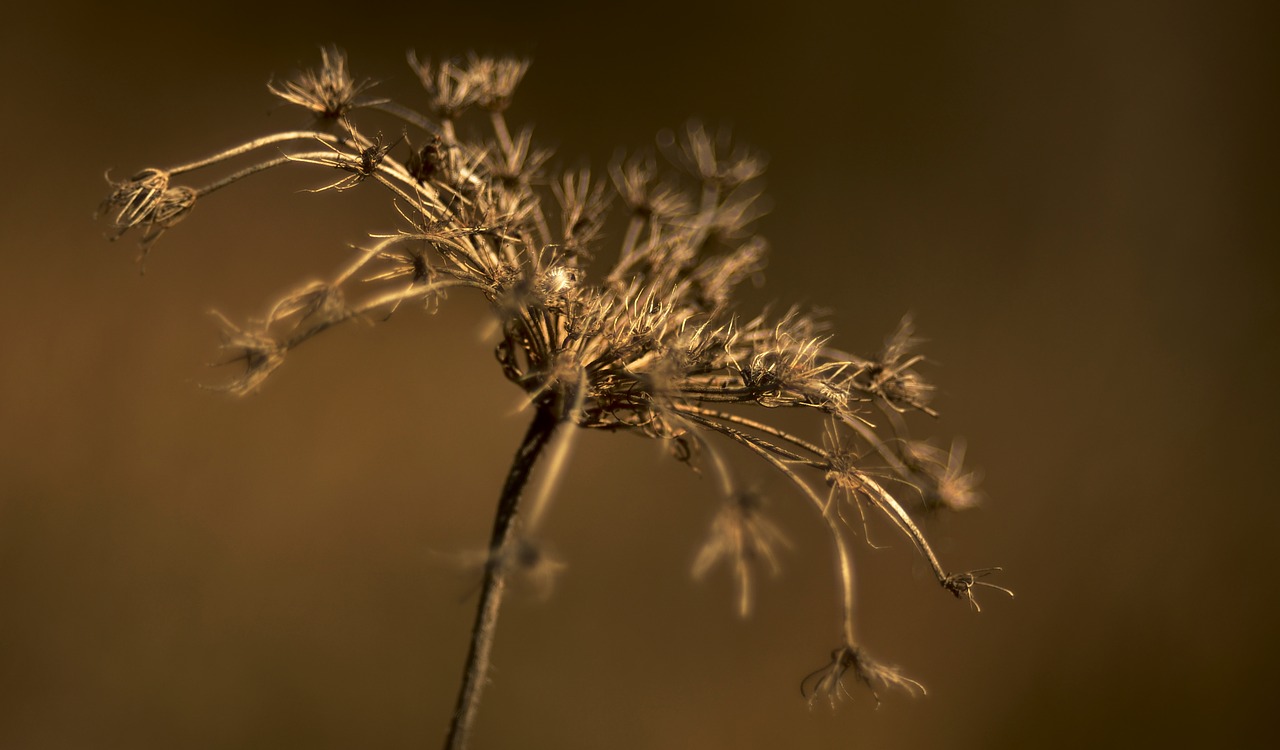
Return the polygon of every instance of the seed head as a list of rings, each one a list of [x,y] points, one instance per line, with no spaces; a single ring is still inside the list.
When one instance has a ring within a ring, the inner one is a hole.
[[[420,61],[413,50],[408,55],[408,63],[418,77],[428,95],[431,109],[434,114],[442,119],[451,120],[456,118],[469,107],[477,102],[484,92],[481,87],[482,82],[463,64],[449,59],[434,62],[429,58]]]
[[[913,472],[913,483],[920,491],[922,506],[929,511],[943,508],[954,511],[966,510],[980,504],[982,495],[978,487],[981,480],[981,473],[974,471],[966,472],[963,467],[965,442],[957,439],[953,443],[950,451],[939,449],[926,441],[914,440],[903,440],[898,443],[898,454],[905,466]]]
[[[511,57],[490,58],[473,55],[469,56],[470,75],[474,80],[476,102],[483,108],[496,112],[501,112],[507,109],[515,90],[529,69],[530,61],[526,59]]]
[[[241,397],[253,392],[283,363],[287,348],[264,330],[249,330],[238,327],[218,311],[212,312],[222,329],[222,348],[232,355],[224,363],[243,361],[245,370],[240,377],[224,385],[214,388]]]
[[[896,668],[884,666],[873,660],[862,649],[847,645],[832,651],[831,660],[827,665],[811,673],[801,683],[801,694],[808,697],[811,708],[819,697],[826,697],[833,709],[839,697],[851,697],[843,683],[844,677],[851,671],[856,679],[870,689],[877,702],[881,702],[878,688],[886,687],[900,689],[912,695],[926,693],[924,687],[919,683],[902,675]]]
[[[728,496],[713,521],[710,536],[695,558],[692,571],[694,577],[699,580],[722,559],[730,565],[737,584],[739,614],[743,617],[749,616],[752,606],[752,569],[756,563],[763,563],[770,573],[776,576],[781,570],[776,551],[778,547],[790,547],[789,542],[776,525],[762,515],[763,497],[753,491],[739,491]]]
[[[763,175],[767,161],[763,156],[739,145],[733,146],[729,129],[720,129],[713,138],[702,122],[691,121],[679,135],[664,133],[660,140],[661,144],[675,162],[703,181],[725,187],[730,188],[752,181]]]
[[[108,237],[113,242],[131,229],[138,228],[142,233],[139,243],[144,258],[150,248],[166,230],[183,220],[191,211],[199,194],[195,189],[184,186],[170,186],[170,173],[157,169],[146,169],[123,181],[115,182],[107,178],[113,189],[111,193],[100,205],[99,212],[116,211]]]
[[[382,102],[386,100],[360,100],[359,94],[377,84],[368,78],[357,82],[347,70],[347,60],[345,52],[335,47],[321,47],[322,62],[319,69],[302,71],[294,78],[278,85],[274,82],[268,82],[268,91],[284,100],[308,110],[319,119],[334,122],[339,121],[355,108]]]
[[[829,533],[839,583],[840,639],[829,664],[804,678],[802,693],[836,699],[849,672],[875,692],[884,685],[922,693],[921,685],[870,659],[855,636],[854,566],[845,507],[886,517],[928,564],[940,586],[976,609],[975,587],[1009,590],[983,580],[999,568],[954,572],[943,566],[912,514],[921,508],[960,510],[978,501],[977,473],[963,469],[963,442],[945,452],[911,437],[908,420],[914,411],[933,416],[933,387],[917,370],[925,361],[908,315],[874,356],[840,350],[823,312],[798,307],[744,314],[740,294],[744,281],[760,282],[768,246],[756,227],[768,204],[760,185],[765,158],[696,122],[657,140],[666,163],[646,149],[613,159],[607,180],[588,168],[552,169],[551,152],[534,145],[532,128],[508,131],[504,112],[529,63],[518,58],[407,59],[427,93],[428,114],[389,102],[380,114],[403,119],[408,157],[400,162],[396,142],[363,135],[355,122],[370,82],[352,79],[343,52],[322,48],[322,65],[270,90],[342,130],[275,133],[183,167],[144,170],[113,187],[102,208],[112,212],[114,237],[138,226],[145,246],[189,212],[197,196],[279,165],[341,173],[318,191],[342,192],[363,184],[388,191],[398,229],[384,230],[331,276],[286,292],[254,323],[239,327],[218,314],[224,349],[245,371],[223,389],[239,396],[254,391],[283,363],[286,353],[324,331],[351,321],[390,316],[406,300],[433,306],[455,290],[478,295],[489,305],[498,367],[538,415],[534,427],[559,421],[547,481],[524,520],[513,517],[521,534],[531,534],[546,509],[556,473],[566,465],[571,428],[624,432],[658,442],[675,459],[715,477],[725,499],[692,563],[699,578],[724,561],[735,579],[739,614],[750,612],[757,566],[776,574],[786,537],[765,515],[759,494],[737,490],[736,466],[720,454],[729,445],[781,475]],[[269,156],[200,189],[171,186],[170,177],[246,156],[271,145]],[[550,570],[544,554],[527,539],[524,547],[504,547],[504,567]],[[817,444],[775,417],[786,408],[826,429]],[[484,134],[472,133],[464,116],[473,104],[487,112]],[[611,234],[610,211],[620,205],[620,238]]]

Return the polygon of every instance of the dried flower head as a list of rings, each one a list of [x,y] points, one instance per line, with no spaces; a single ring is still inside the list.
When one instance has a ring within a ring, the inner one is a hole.
[[[944,587],[958,598],[966,599],[973,610],[980,612],[981,608],[974,597],[973,591],[974,587],[984,587],[999,591],[1013,597],[1013,592],[1008,588],[987,582],[980,579],[1003,570],[999,567],[990,567],[967,572],[950,574],[943,583]]]
[[[733,146],[729,129],[721,129],[713,137],[701,122],[691,120],[681,134],[663,133],[660,138],[660,144],[673,156],[672,160],[706,183],[732,188],[758,178],[763,175],[767,161],[764,157],[740,145]]]
[[[911,472],[913,484],[919,489],[922,507],[928,510],[944,509],[956,511],[966,510],[981,503],[980,472],[964,470],[965,442],[957,438],[949,451],[939,449],[926,441],[904,440],[897,443],[897,452],[903,464]]]
[[[223,363],[244,362],[244,372],[240,377],[216,388],[235,395],[244,395],[254,392],[283,362],[287,347],[275,338],[269,335],[264,328],[257,330],[241,328],[216,311],[212,311],[222,329],[222,348],[232,355]]]
[[[295,78],[278,85],[274,81],[268,84],[269,91],[284,100],[308,110],[319,119],[333,121],[340,120],[356,107],[367,106],[386,100],[362,100],[357,97],[376,83],[368,79],[357,81],[348,73],[346,53],[333,46],[321,48],[322,63],[319,68],[301,71]]]
[[[843,683],[844,677],[851,672],[856,679],[870,689],[878,704],[881,700],[877,688],[886,687],[900,689],[914,695],[927,692],[921,684],[900,674],[896,668],[887,667],[874,661],[861,649],[847,645],[833,651],[829,663],[804,678],[801,683],[801,693],[808,698],[811,706],[821,697],[826,697],[833,708],[840,697],[851,697]]]
[[[116,212],[108,238],[114,241],[131,229],[140,228],[142,232],[140,245],[145,253],[161,234],[184,219],[192,209],[199,194],[195,189],[184,186],[169,186],[170,173],[163,170],[146,169],[123,181],[118,182],[110,181],[114,190],[100,205],[100,212]]]
[[[508,108],[514,92],[529,69],[530,61],[526,59],[511,57],[490,58],[473,55],[469,55],[470,74],[473,78],[476,91],[476,100],[479,106],[491,111],[502,112]]]
[[[149,221],[154,215],[156,207],[169,185],[170,174],[164,170],[154,169],[144,169],[131,177],[119,182],[111,180],[108,172],[106,178],[113,188],[111,193],[100,204],[99,212],[107,212],[118,209],[112,226],[118,230],[113,239],[129,229]]]
[[[975,588],[1007,589],[983,580],[999,568],[954,572],[943,566],[911,512],[920,508],[962,510],[977,502],[977,474],[962,470],[963,442],[945,453],[911,437],[907,419],[914,413],[937,417],[910,316],[905,318],[877,355],[864,357],[840,349],[823,315],[802,308],[744,315],[736,299],[744,281],[759,281],[768,246],[755,227],[766,203],[759,182],[765,159],[698,123],[658,138],[673,171],[647,151],[614,159],[606,181],[586,168],[551,171],[549,151],[535,146],[528,126],[512,138],[504,112],[528,62],[512,58],[422,61],[409,52],[409,61],[426,91],[426,115],[400,103],[376,102],[383,114],[403,119],[408,159],[397,159],[394,142],[365,135],[353,118],[366,82],[356,83],[340,50],[325,48],[321,67],[271,90],[342,127],[341,133],[308,130],[273,133],[188,165],[142,171],[112,187],[103,207],[114,212],[114,236],[138,226],[148,242],[187,213],[196,197],[276,166],[340,171],[342,176],[319,190],[385,190],[400,228],[379,234],[330,276],[279,297],[261,321],[241,328],[219,315],[225,347],[246,369],[224,389],[236,394],[253,392],[281,367],[287,352],[335,325],[391,315],[407,300],[431,309],[451,291],[482,296],[496,320],[496,358],[504,376],[522,391],[533,419],[504,487],[486,560],[476,627],[451,738],[462,747],[484,680],[494,623],[508,569],[554,569],[531,540],[554,495],[554,479],[569,462],[571,435],[583,429],[625,432],[661,443],[670,455],[696,469],[711,467],[726,498],[692,567],[699,578],[723,559],[733,570],[742,615],[751,607],[753,565],[776,571],[784,536],[762,513],[759,495],[735,490],[734,466],[720,451],[734,447],[785,478],[829,535],[839,583],[840,621],[831,664],[805,678],[803,692],[835,698],[849,672],[874,691],[885,685],[923,693],[919,684],[869,659],[855,633],[854,558],[845,508],[886,518],[928,563],[939,585],[976,609]],[[170,187],[171,176],[239,161],[254,160],[199,189]],[[771,419],[785,408],[816,418],[821,444]],[[544,454],[549,468],[531,508],[521,510],[521,495],[533,465]],[[476,133],[461,118],[473,103],[488,111]],[[608,218],[618,205],[626,229],[612,237]]]
[[[912,318],[908,315],[903,318],[898,328],[888,340],[879,356],[874,359],[861,361],[862,369],[857,379],[858,387],[865,392],[878,396],[900,413],[915,408],[934,417],[938,414],[927,405],[935,389],[912,368],[924,361],[923,355],[911,355],[922,341],[915,336]]]
[[[408,54],[408,62],[428,94],[428,103],[433,114],[442,119],[452,120],[478,101],[485,92],[482,90],[483,80],[472,74],[466,65],[458,61],[448,59],[434,62],[429,58],[421,61],[412,49]]]
[[[753,491],[739,491],[731,494],[725,501],[713,522],[710,536],[695,558],[692,570],[695,578],[702,578],[717,562],[724,560],[731,566],[737,584],[739,614],[744,617],[749,616],[752,606],[752,567],[760,562],[775,576],[781,569],[777,556],[777,548],[790,546],[786,538],[775,524],[762,515],[763,497]]]

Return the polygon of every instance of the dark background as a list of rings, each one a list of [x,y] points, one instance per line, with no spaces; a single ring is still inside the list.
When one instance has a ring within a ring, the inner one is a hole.
[[[687,573],[715,507],[715,489],[634,437],[582,434],[544,531],[566,570],[549,600],[517,588],[504,611],[475,747],[622,748],[1233,746],[1262,729],[1277,668],[1275,437],[1277,20],[1268,3],[1040,3],[973,1],[923,4],[860,3],[838,12],[800,1],[709,10],[643,3],[570,7],[351,3],[286,12],[255,5],[46,5],[12,12],[0,49],[6,77],[0,395],[0,748],[436,747],[447,726],[474,611],[475,561],[524,418],[492,359],[482,305],[458,293],[433,317],[405,311],[387,325],[336,330],[297,352],[258,395],[238,401],[199,388],[219,379],[212,307],[244,320],[296,282],[327,274],[366,233],[396,228],[389,203],[375,189],[308,195],[328,175],[300,170],[262,176],[209,198],[158,244],[142,278],[131,241],[107,244],[92,209],[107,191],[101,175],[175,163],[305,119],[273,102],[263,84],[317,63],[320,43],[345,46],[354,71],[413,104],[416,84],[403,53],[517,52],[535,60],[510,116],[559,149],[559,164],[605,164],[616,147],[649,144],[655,132],[697,114],[771,154],[770,281],[758,298],[831,307],[839,345],[869,354],[908,310],[927,339],[943,419],[921,433],[965,437],[990,499],[979,511],[929,522],[928,532],[955,568],[1003,565],[1017,600],[988,595],[981,615],[944,595],[887,526],[871,527],[879,552],[858,541],[861,631],[873,651],[929,687],[919,700],[890,693],[881,707],[863,690],[836,711],[808,708],[796,685],[836,645],[837,617],[830,548],[812,512],[759,464],[739,464],[772,498],[774,517],[794,542],[781,577],[761,585],[755,617],[738,620],[724,570],[698,585]]]

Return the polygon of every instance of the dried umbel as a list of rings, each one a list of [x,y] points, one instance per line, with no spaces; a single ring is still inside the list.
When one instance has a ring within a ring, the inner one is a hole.
[[[110,181],[114,190],[101,204],[100,211],[108,213],[116,210],[110,239],[115,240],[131,229],[140,228],[142,232],[140,245],[144,252],[166,230],[179,222],[190,212],[198,195],[197,191],[189,187],[169,185],[170,173],[164,170],[145,169],[126,180],[118,182]]]
[[[357,99],[363,92],[375,84],[370,80],[355,81],[348,72],[345,53],[335,47],[321,48],[322,64],[318,70],[307,70],[300,73],[294,78],[278,85],[273,82],[267,85],[270,91],[285,101],[308,110],[320,119],[335,120],[343,117],[355,108],[373,103]]]
[[[787,539],[765,514],[763,498],[738,483],[725,449],[739,449],[782,474],[829,533],[837,565],[840,618],[830,664],[804,679],[802,692],[836,698],[848,674],[869,685],[923,692],[922,686],[872,659],[855,632],[853,520],[879,513],[903,533],[928,564],[941,588],[977,607],[975,588],[1006,589],[984,580],[998,568],[954,571],[941,564],[911,513],[970,508],[977,500],[976,475],[962,469],[963,445],[944,451],[908,435],[909,414],[936,416],[911,320],[906,318],[875,356],[860,356],[838,347],[823,318],[796,308],[779,315],[742,315],[733,302],[738,285],[761,274],[766,246],[753,224],[762,211],[762,158],[721,131],[713,134],[697,123],[658,138],[666,169],[652,150],[618,156],[604,175],[585,169],[549,173],[549,151],[533,146],[530,128],[511,136],[504,113],[528,63],[514,58],[423,61],[410,53],[410,64],[426,89],[425,114],[396,102],[357,98],[369,84],[350,77],[341,51],[325,49],[320,69],[270,87],[274,94],[310,113],[322,129],[277,132],[189,164],[143,171],[112,186],[113,235],[140,228],[145,246],[189,211],[195,199],[261,171],[287,165],[339,173],[317,190],[380,189],[388,192],[401,226],[376,236],[329,279],[309,282],[270,305],[263,319],[238,326],[221,317],[225,349],[245,370],[225,388],[238,395],[254,391],[283,364],[292,349],[337,324],[386,317],[406,302],[432,310],[448,292],[465,290],[485,297],[498,323],[497,361],[505,376],[524,392],[533,418],[500,497],[466,673],[448,741],[463,747],[484,685],[496,618],[508,574],[540,558],[536,533],[554,495],[554,478],[566,467],[573,428],[627,432],[664,443],[675,458],[714,477],[725,501],[693,566],[698,577],[725,561],[738,583],[738,610],[750,612],[754,567],[777,571]],[[773,425],[769,418],[785,407],[811,414],[820,437],[814,440]],[[171,187],[172,177],[216,166],[229,173],[199,188]],[[398,121],[402,136],[390,140],[353,117]],[[620,213],[625,227],[614,249],[604,228],[611,211]],[[545,462],[540,488],[522,503],[523,491],[538,460]],[[473,107],[489,135],[458,132]],[[612,266],[592,269],[592,259],[612,260]]]

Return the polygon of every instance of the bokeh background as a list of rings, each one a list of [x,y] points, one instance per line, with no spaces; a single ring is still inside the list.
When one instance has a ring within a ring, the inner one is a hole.
[[[212,307],[244,320],[293,283],[328,273],[365,234],[396,227],[388,201],[374,189],[307,195],[328,176],[300,170],[264,175],[209,198],[158,244],[142,277],[130,241],[107,244],[92,211],[107,189],[101,173],[174,163],[305,119],[271,100],[264,83],[317,63],[320,43],[344,45],[356,73],[413,102],[415,82],[403,54],[527,53],[535,62],[510,114],[559,150],[559,164],[604,166],[617,147],[642,145],[692,115],[723,124],[770,156],[772,262],[760,298],[831,307],[840,345],[872,353],[908,310],[928,344],[943,420],[915,425],[922,434],[967,437],[970,459],[985,470],[986,506],[927,525],[943,556],[957,568],[1002,565],[1016,600],[989,595],[981,615],[944,595],[888,527],[871,527],[883,551],[859,544],[862,633],[875,652],[929,687],[927,698],[855,693],[839,710],[809,709],[796,686],[837,644],[831,552],[811,512],[760,465],[741,462],[793,542],[781,577],[761,585],[755,616],[739,621],[724,570],[697,584],[687,572],[717,504],[712,486],[630,436],[582,435],[545,532],[566,569],[549,599],[520,588],[505,607],[475,748],[952,748],[1244,746],[1265,724],[1280,654],[1274,552],[1280,525],[1275,479],[1277,281],[1276,14],[1268,2],[1029,3],[970,0],[922,4],[749,3],[710,9],[687,4],[310,4],[304,11],[228,2],[200,6],[52,3],[15,8],[0,35],[5,84],[0,395],[0,748],[437,747],[448,723],[473,615],[476,569],[499,487],[525,421],[492,359],[482,306],[457,294],[433,317],[405,311],[387,324],[332,332],[296,352],[258,395],[238,401],[199,388],[220,381]]]

